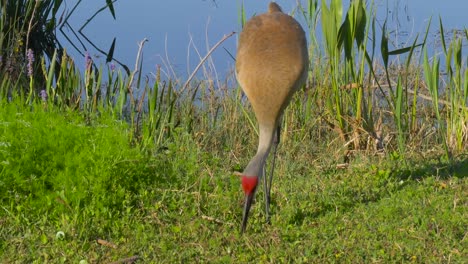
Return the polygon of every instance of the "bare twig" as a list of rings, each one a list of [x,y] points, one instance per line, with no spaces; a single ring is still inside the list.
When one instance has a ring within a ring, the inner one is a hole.
[[[209,62],[209,68],[213,73],[215,78],[214,79],[217,83],[218,87],[220,86],[219,82],[220,78],[218,78],[218,76],[215,65],[214,64],[213,59],[210,59]],[[209,39],[208,35],[209,35],[208,31],[210,20],[210,18],[208,18],[205,30],[205,34],[206,48],[208,51],[209,47]]]
[[[134,69],[130,76],[130,80],[128,84],[127,90],[129,91],[130,95],[131,103],[134,104],[134,101],[132,89],[131,87],[134,79],[134,77],[139,70],[138,66],[140,61],[140,59],[145,42],[149,41],[147,40],[149,39],[145,38],[137,45],[139,46],[139,50],[138,51]]]
[[[209,216],[203,215],[201,216],[202,218],[203,219],[214,222],[218,224],[226,224],[226,223],[220,220]]]
[[[29,45],[29,38],[33,24],[35,13],[37,9],[39,4],[40,4],[40,1],[36,1],[28,26],[28,29],[26,37],[26,55],[27,57],[27,52]]]
[[[147,89],[144,89],[141,98],[137,107],[137,113],[136,124],[135,135],[138,139],[139,134],[140,136],[141,127],[140,123],[140,119],[142,115],[142,110],[144,101],[146,94]]]
[[[427,95],[422,94],[413,90],[409,88],[406,88],[408,93],[412,94],[416,94],[416,96],[427,101],[429,101],[433,102],[433,98]],[[451,107],[451,103],[449,101],[442,99],[438,99],[437,103],[442,104],[448,107]],[[355,87],[351,85],[345,85],[341,87],[342,89],[355,88]],[[390,88],[390,86],[388,85],[382,85],[379,87],[384,88]],[[462,105],[458,105],[459,108],[463,110],[464,109],[466,109],[466,107]],[[378,86],[371,86],[368,88],[373,89],[378,88]],[[424,82],[423,84],[422,82],[423,86],[425,86]]]
[[[206,55],[200,62],[189,77],[185,83],[182,88],[179,92],[178,95],[182,94],[187,88],[190,82],[193,78],[197,72],[203,64],[215,49],[223,42],[227,39],[235,34],[237,32],[231,32],[230,34],[226,35],[224,35],[222,39],[215,44],[208,52]]]
[[[62,204],[64,205],[71,211],[73,210],[69,204],[64,200],[60,197],[58,197],[60,196],[56,197],[56,201],[57,201]]]
[[[336,164],[336,168],[339,169],[347,169],[349,167],[349,163],[342,163],[340,164]]]
[[[117,249],[117,246],[114,244],[108,241],[102,239],[98,239],[95,241],[99,244],[103,246],[110,247],[110,248]]]
[[[130,263],[134,263],[141,258],[139,257],[141,256],[136,255],[131,257],[130,257],[119,260],[111,263],[111,264],[115,264]]]
[[[169,55],[168,48],[168,40],[167,35],[166,33],[165,40],[165,55],[168,67],[165,68],[168,68],[168,78],[169,76],[169,69],[174,79],[177,79],[177,75],[174,70],[172,66],[172,64],[168,56]]]
[[[415,91],[408,88],[407,89],[408,93],[412,94],[416,94],[416,96],[422,99],[433,102],[433,98],[429,96],[419,93],[415,92]],[[449,107],[451,107],[451,103],[443,99],[438,99],[438,103],[441,104],[443,104]],[[462,109],[463,109],[463,106],[461,105],[458,106]]]

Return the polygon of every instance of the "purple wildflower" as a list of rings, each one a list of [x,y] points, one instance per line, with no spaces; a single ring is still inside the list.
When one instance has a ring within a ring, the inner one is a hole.
[[[110,70],[113,72],[114,71],[116,66],[115,65],[112,61],[109,66],[110,66]]]
[[[42,100],[42,101],[46,101],[48,97],[46,90],[44,90],[44,89],[40,91],[40,96]]]
[[[28,49],[26,53],[27,58],[28,62],[27,67],[27,75],[28,77],[32,77],[33,73],[33,69],[34,55],[33,51],[30,49]]]
[[[86,51],[85,54],[85,60],[86,70],[89,70],[91,67],[92,63],[92,59],[89,53],[89,52]]]

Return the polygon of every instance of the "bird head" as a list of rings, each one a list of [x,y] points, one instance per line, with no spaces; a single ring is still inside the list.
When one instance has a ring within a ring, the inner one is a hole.
[[[258,177],[256,176],[249,176],[243,175],[242,178],[242,185],[245,195],[245,199],[243,215],[242,226],[241,230],[242,234],[245,231],[247,223],[249,213],[250,209],[255,193],[258,183]]]

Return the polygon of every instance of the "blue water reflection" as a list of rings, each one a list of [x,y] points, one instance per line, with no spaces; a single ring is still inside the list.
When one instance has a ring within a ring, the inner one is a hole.
[[[117,0],[114,5],[117,19],[113,19],[109,11],[105,10],[93,19],[83,31],[87,38],[104,51],[108,50],[114,37],[117,38],[114,57],[133,69],[138,48],[137,43],[146,37],[149,41],[145,44],[144,51],[143,73],[155,72],[156,66],[160,64],[166,75],[184,78],[192,71],[207,51],[211,47],[225,35],[240,29],[239,17],[240,7],[243,1],[247,18],[265,11],[269,0],[242,1],[237,0],[137,0]],[[435,33],[438,28],[437,23],[439,14],[442,18],[446,29],[462,29],[467,26],[468,18],[465,13],[468,8],[468,0],[451,0],[447,1],[429,0],[376,0],[378,21],[382,22],[388,16],[390,28],[395,32],[395,46],[401,46],[413,38],[417,33],[425,30],[429,17],[434,16],[431,32]],[[226,41],[213,53],[211,75],[224,76],[231,71],[234,61],[230,54],[235,55],[237,34]],[[100,8],[105,5],[105,0],[93,1],[87,0],[80,5],[70,18],[69,23],[76,30]],[[62,43],[75,58],[76,64],[84,64],[83,57],[61,36]],[[279,0],[278,2],[288,14],[297,8],[297,0]],[[98,65],[105,62],[105,57],[85,42],[85,47],[94,58]],[[64,30],[74,43],[78,40],[67,29]],[[297,11],[294,15],[303,21]],[[302,0],[303,5],[307,5],[307,1]],[[71,9],[70,2],[66,8]]]

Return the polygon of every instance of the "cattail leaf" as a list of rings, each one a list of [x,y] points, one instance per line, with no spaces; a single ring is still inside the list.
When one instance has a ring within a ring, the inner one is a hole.
[[[59,9],[62,4],[63,0],[55,0],[54,3],[53,9],[52,12],[54,18]]]
[[[381,49],[381,52],[385,68],[389,67],[388,66],[388,59],[389,55],[388,50],[388,41],[386,29],[386,25],[387,21],[385,21],[383,26],[382,29]]]
[[[113,40],[113,41],[109,50],[107,54],[106,61],[106,63],[108,63],[112,61],[115,47],[116,40],[115,36]]]
[[[408,52],[417,47],[422,46],[422,43],[418,44],[416,44],[411,46],[398,49],[390,51],[387,51],[388,55],[400,55]]]
[[[108,6],[111,13],[114,19],[116,19],[115,12],[113,5],[113,4],[112,0],[106,0],[107,6]]]
[[[439,15],[439,27],[441,39],[442,46],[445,54],[447,55],[447,48],[445,38],[445,34],[442,21],[441,17]]]
[[[360,0],[357,5],[356,16],[356,24],[355,39],[358,46],[362,46],[364,42],[365,38],[366,21],[367,21],[366,11],[362,0]]]

